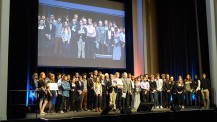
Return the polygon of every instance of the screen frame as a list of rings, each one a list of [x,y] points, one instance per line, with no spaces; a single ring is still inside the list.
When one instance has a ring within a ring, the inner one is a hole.
[[[132,0],[109,0],[107,1],[112,1],[116,2],[123,3],[124,9],[124,11],[123,9],[125,15],[124,19],[125,25],[125,35],[126,33],[125,40],[126,40],[125,47],[125,68],[121,68],[101,67],[96,67],[88,66],[90,67],[74,66],[48,66],[38,65],[38,48],[36,48],[36,54],[37,54],[35,59],[36,59],[35,63],[38,68],[71,68],[79,68],[86,69],[84,68],[91,69],[111,69],[120,70],[124,70],[128,71],[133,72],[134,67],[133,52],[133,41],[132,24]],[[39,13],[39,9],[40,3],[39,5],[39,0],[38,1],[37,14],[37,18]],[[37,47],[38,45],[38,37],[36,41]],[[38,36],[38,32],[37,30],[37,34]],[[36,16],[35,17],[36,19]]]

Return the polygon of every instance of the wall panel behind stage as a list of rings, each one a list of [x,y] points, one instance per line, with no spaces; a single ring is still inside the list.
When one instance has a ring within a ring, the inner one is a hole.
[[[156,4],[156,0],[133,0],[132,2],[133,10],[132,8],[133,13],[133,17],[132,15],[133,21],[133,44],[134,50],[133,48],[134,58],[134,72],[136,76],[147,73],[148,74],[154,74],[158,72],[159,72],[158,63],[159,62],[158,57],[158,51],[157,38],[158,40],[157,33],[157,27]]]

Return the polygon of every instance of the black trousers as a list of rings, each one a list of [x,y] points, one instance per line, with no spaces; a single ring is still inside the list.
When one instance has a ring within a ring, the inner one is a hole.
[[[95,96],[95,102],[96,108],[101,108],[102,100],[102,96],[101,98],[100,94],[99,94]]]
[[[76,111],[77,111],[81,110],[80,106],[82,98],[82,93],[80,96],[77,92],[77,98],[76,107]]]
[[[88,107],[89,109],[93,109],[95,105],[94,102],[94,93],[93,89],[92,89],[88,91],[88,98],[87,103],[88,101]]]
[[[126,98],[123,98],[123,108],[129,108],[130,106],[130,95],[128,91],[126,94]]]
[[[103,89],[102,94],[102,109],[106,108],[107,104],[107,98],[106,100],[107,96],[106,93],[106,89]]]
[[[69,110],[69,97],[62,96],[62,101],[61,105],[60,110],[63,110],[64,109],[64,105],[65,107],[65,108],[66,111]],[[66,106],[65,106],[65,102],[66,102]]]
[[[123,108],[122,99],[122,89],[118,89],[117,91],[116,104],[116,105],[118,109],[122,109]]]
[[[142,96],[142,102],[145,102],[143,103],[147,102],[151,101],[149,99],[149,92],[148,90],[146,94],[145,95],[145,91],[143,91],[141,92]]]
[[[178,98],[176,98],[178,106],[179,105],[184,105],[184,93],[179,94],[177,92],[176,96]]]
[[[57,112],[60,111],[60,108],[62,100],[62,95],[58,94],[57,98],[56,101],[57,99],[55,107]]]
[[[77,102],[76,104],[77,100],[77,98],[76,91],[72,91],[74,92],[71,92],[70,97],[70,109],[71,111],[75,111],[76,109]]]

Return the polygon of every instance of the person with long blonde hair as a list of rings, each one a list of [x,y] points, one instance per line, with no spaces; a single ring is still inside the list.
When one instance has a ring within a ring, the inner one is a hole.
[[[100,78],[98,76],[95,80],[94,86],[94,90],[96,97],[95,98],[96,108],[96,112],[100,112],[101,110],[101,104],[102,100],[101,102],[102,98],[102,86],[100,82]]]
[[[178,81],[177,81],[175,89],[177,89],[174,91],[178,92],[176,94],[176,100],[177,104],[181,106],[183,110],[184,106],[184,96],[185,92],[184,94],[185,88],[185,84],[183,83],[182,76],[179,76]]]
[[[39,94],[39,110],[41,115],[45,115],[46,113],[45,114],[44,110],[48,102],[47,97],[48,92],[47,89],[45,81],[46,76],[44,72],[41,72],[39,78],[38,87],[40,91]]]
[[[185,91],[186,103],[186,107],[188,107],[192,106],[192,96],[193,88],[193,84],[190,74],[187,74],[186,76],[186,80],[185,78],[184,83],[186,88]]]
[[[50,95],[47,97],[51,99],[47,100],[49,101],[49,111],[50,113],[54,112],[55,108],[57,94],[57,90],[48,90],[50,94]],[[51,73],[49,78],[48,85],[48,89],[49,87],[49,83],[55,83],[55,75]]]

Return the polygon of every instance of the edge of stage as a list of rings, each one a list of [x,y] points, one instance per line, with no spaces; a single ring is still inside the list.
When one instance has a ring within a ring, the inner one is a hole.
[[[162,109],[152,109],[151,111],[143,112],[137,112],[136,110],[132,110],[130,114],[123,114],[119,111],[113,112],[112,111],[108,112],[109,113],[105,115],[101,115],[101,112],[86,111],[82,112],[73,112],[71,111],[66,113],[60,114],[62,113],[52,113],[45,115],[41,115],[34,113],[28,113],[26,114],[26,118],[20,119],[6,120],[9,121],[24,121],[28,122],[33,121],[69,121],[78,122],[82,121],[95,122],[103,122],[108,121],[113,122],[111,121],[126,122],[132,122],[144,120],[149,121],[156,121],[173,120],[177,120],[181,121],[192,120],[196,121],[203,120],[217,120],[217,109],[215,108],[206,109],[188,108],[182,109],[179,111],[174,112],[170,109],[164,108]]]

